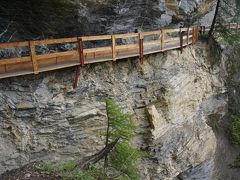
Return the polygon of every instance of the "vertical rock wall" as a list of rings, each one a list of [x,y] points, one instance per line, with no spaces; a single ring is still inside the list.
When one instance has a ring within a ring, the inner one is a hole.
[[[133,32],[137,29],[145,30],[150,30],[159,29],[165,26],[174,25],[178,26],[179,22],[184,21],[188,23],[193,23],[195,18],[209,12],[212,0],[183,0],[179,1],[175,0],[136,0],[132,1],[118,0],[98,0],[43,0],[39,1],[31,0],[21,0],[17,1],[13,0],[1,0],[0,13],[0,35],[3,31],[5,33],[0,36],[0,41],[4,42],[9,41],[13,41],[39,39],[44,39],[52,37],[58,38],[61,37],[72,37],[86,35],[92,35]],[[186,15],[191,13],[190,18]],[[191,18],[192,22],[189,22]]]
[[[196,51],[187,47],[181,55],[179,51],[174,51],[145,57],[144,65],[140,65],[138,58],[90,65],[85,66],[82,70],[78,88],[73,91],[72,86],[74,75],[74,68],[45,73],[34,76],[26,76],[15,78],[0,80],[0,172],[18,167],[35,160],[53,161],[72,159],[79,159],[92,154],[103,147],[104,141],[102,134],[106,129],[106,117],[104,97],[108,96],[113,97],[126,112],[133,114],[134,120],[137,126],[137,135],[134,141],[136,147],[151,154],[150,158],[143,159],[140,167],[143,179],[171,179],[181,176],[182,172],[189,170],[196,166],[201,170],[197,172],[204,172],[204,176],[211,177],[212,164],[216,146],[216,139],[211,129],[207,124],[209,117],[216,114],[222,117],[225,112],[225,99],[218,98],[212,85],[215,81],[213,77],[208,71],[205,63],[207,56],[204,48],[200,48]],[[209,171],[203,171],[206,166]]]

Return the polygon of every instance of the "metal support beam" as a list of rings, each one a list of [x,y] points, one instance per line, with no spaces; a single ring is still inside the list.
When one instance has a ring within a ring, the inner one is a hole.
[[[182,54],[183,52],[183,32],[181,28],[180,29],[179,33],[180,39],[180,50]]]
[[[76,89],[78,85],[79,78],[80,76],[81,66],[77,66],[76,69],[75,75],[75,79],[73,84],[73,88]]]
[[[84,58],[83,47],[84,49],[83,45],[83,41],[82,38],[79,38],[78,41],[79,47],[79,51],[80,65],[83,66],[84,64],[84,60],[85,62]]]
[[[143,54],[144,50],[143,47],[144,49],[143,44],[143,38],[140,32],[139,34],[139,55],[140,63],[143,64]]]

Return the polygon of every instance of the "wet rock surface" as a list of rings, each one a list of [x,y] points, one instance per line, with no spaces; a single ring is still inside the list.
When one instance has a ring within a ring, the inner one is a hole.
[[[179,1],[175,0],[136,0],[132,1],[118,0],[111,1],[107,0],[102,0],[98,1],[92,0],[43,0],[39,1],[29,0],[22,1],[8,0],[2,0],[0,8],[0,33],[4,32],[0,39],[2,42],[11,41],[37,39],[44,39],[52,37],[58,38],[61,37],[72,37],[86,35],[91,35],[133,32],[137,29],[144,30],[144,31],[158,29],[167,26],[178,26],[178,22],[186,22],[187,24],[195,22],[196,18],[203,15],[209,11],[213,1],[205,0],[183,0]]]
[[[207,58],[204,48],[200,48],[199,52],[187,47],[181,55],[179,51],[173,51],[161,54],[146,56],[142,66],[137,59],[132,59],[89,65],[82,68],[79,84],[76,90],[72,89],[75,72],[75,68],[45,73],[34,76],[27,76],[1,80],[0,86],[0,173],[15,168],[33,161],[40,160],[50,162],[79,159],[93,154],[103,147],[104,141],[102,134],[106,129],[106,113],[104,97],[109,96],[114,98],[124,111],[132,114],[137,127],[137,136],[134,141],[136,147],[151,154],[151,158],[143,159],[140,166],[143,179],[173,179],[182,173],[195,167],[202,168],[212,162],[216,147],[216,137],[207,123],[209,116],[216,114],[225,115],[225,100],[215,96],[221,91],[217,91],[212,86],[214,77],[206,69],[205,58]],[[211,171],[200,171],[205,172],[204,176],[211,178]]]

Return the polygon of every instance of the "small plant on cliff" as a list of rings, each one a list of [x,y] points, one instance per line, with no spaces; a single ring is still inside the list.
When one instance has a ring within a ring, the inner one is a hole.
[[[235,117],[234,115],[231,123],[230,126],[231,135],[231,139],[233,143],[239,145],[240,143],[240,115],[235,115]]]
[[[106,137],[106,146],[109,142],[113,142],[117,138],[119,138],[119,141],[116,146],[110,154],[105,156],[104,164],[105,168],[112,167],[114,171],[114,177],[116,178],[139,179],[139,173],[137,169],[137,161],[140,157],[144,155],[144,154],[133,148],[130,143],[131,139],[134,137],[134,133],[135,127],[130,115],[124,113],[111,98],[106,98],[107,113],[108,119],[108,125]]]
[[[74,162],[67,162],[56,165],[43,164],[38,168],[42,171],[51,173],[55,173],[66,179],[92,180],[99,179],[99,180],[106,179],[128,179],[135,180],[140,179],[139,172],[137,168],[137,162],[139,158],[145,155],[145,154],[137,150],[131,146],[131,141],[135,134],[135,127],[130,115],[124,113],[114,101],[109,98],[105,98],[106,105],[107,117],[108,123],[106,135],[105,148],[100,151],[91,157],[87,157],[85,161],[81,164]],[[102,163],[101,164],[101,159],[104,159]]]

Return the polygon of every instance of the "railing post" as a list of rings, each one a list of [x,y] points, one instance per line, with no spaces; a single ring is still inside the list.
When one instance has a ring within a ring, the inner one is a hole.
[[[139,33],[139,59],[141,64],[143,64],[143,54],[144,50],[143,47],[144,49],[143,44],[143,38],[141,33]]]
[[[195,35],[195,29],[196,28],[192,27],[192,45],[194,48]]]
[[[79,55],[80,65],[83,66],[84,64],[85,59],[84,61],[84,55],[83,51],[84,47],[83,46],[83,42],[82,38],[80,38],[78,39],[79,51]]]
[[[161,33],[161,51],[163,51],[164,47],[164,30],[162,28]]]
[[[112,57],[113,61],[116,61],[116,42],[115,35],[113,35],[111,36],[112,42]]]
[[[200,28],[196,27],[196,43],[198,41],[199,35],[199,29]]]
[[[183,51],[183,33],[181,27],[179,30],[180,44],[180,50],[182,54]]]
[[[36,58],[36,51],[34,41],[30,41],[29,44],[30,47],[31,57],[33,68],[34,74],[38,74],[39,73],[38,70],[38,64]]]
[[[186,42],[188,48],[189,45],[189,26],[187,29],[187,37]]]

